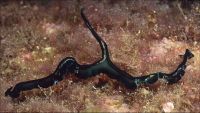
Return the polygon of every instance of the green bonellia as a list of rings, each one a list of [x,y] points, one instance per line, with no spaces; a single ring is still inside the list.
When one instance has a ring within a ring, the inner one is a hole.
[[[182,63],[178,66],[176,70],[171,73],[167,74],[162,72],[158,72],[151,74],[142,76],[134,77],[124,71],[119,69],[118,67],[114,65],[110,59],[108,50],[107,45],[101,37],[97,34],[84,14],[82,8],[81,13],[82,19],[84,20],[85,24],[91,32],[98,42],[101,48],[102,54],[102,58],[93,64],[85,65],[78,64],[74,58],[72,57],[67,57],[62,60],[58,65],[56,69],[53,73],[46,77],[40,79],[22,82],[21,82],[10,88],[5,92],[6,97],[8,95],[13,98],[17,98],[20,94],[21,91],[31,90],[35,88],[47,88],[53,85],[58,83],[59,81],[63,80],[64,76],[70,74],[68,73],[72,73],[75,74],[78,78],[85,79],[90,78],[88,77],[94,76],[100,73],[104,73],[108,75],[110,78],[115,79],[123,83],[128,88],[136,89],[139,85],[144,84],[152,84],[156,82],[157,80],[161,79],[165,81],[170,84],[175,83],[181,79],[185,72],[187,60],[193,57],[194,56],[187,48],[186,50],[184,56],[183,54],[183,59]]]

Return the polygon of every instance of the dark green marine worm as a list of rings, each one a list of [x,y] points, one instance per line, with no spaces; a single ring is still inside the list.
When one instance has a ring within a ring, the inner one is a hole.
[[[103,73],[107,74],[110,78],[115,79],[123,83],[128,88],[134,89],[138,87],[139,85],[144,84],[152,84],[156,82],[157,80],[161,79],[165,81],[166,81],[166,83],[172,84],[178,82],[183,76],[185,72],[187,60],[193,57],[194,56],[187,48],[184,55],[183,56],[183,60],[176,70],[171,73],[167,74],[162,72],[159,72],[147,75],[135,77],[131,76],[131,75],[124,71],[119,69],[118,67],[114,65],[110,59],[108,50],[107,45],[101,37],[97,34],[84,14],[82,8],[81,12],[81,16],[85,23],[85,24],[91,32],[98,42],[101,48],[102,54],[102,55],[101,59],[94,63],[93,64],[85,65],[78,64],[74,58],[72,57],[67,57],[62,60],[58,65],[56,69],[53,73],[46,77],[40,79],[22,82],[21,82],[10,88],[5,92],[5,96],[9,96],[13,98],[15,98],[19,97],[21,91],[25,91],[35,89],[33,88],[38,88],[42,87],[43,88],[47,88],[53,85],[58,83],[59,81],[63,80],[64,76],[70,74],[68,73],[72,73],[75,74],[78,78],[85,79],[100,74],[98,73]]]

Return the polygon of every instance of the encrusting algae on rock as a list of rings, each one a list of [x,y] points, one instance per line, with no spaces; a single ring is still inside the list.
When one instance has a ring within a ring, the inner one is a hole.
[[[183,1],[163,1],[159,0],[151,1],[115,1],[111,0],[105,1],[27,1],[20,1],[1,1],[0,4],[0,36],[0,81],[2,84],[0,86],[0,112],[19,112],[23,111],[28,112],[79,112],[83,111],[94,112],[169,112],[196,112],[200,111],[200,100],[199,96],[200,86],[199,76],[200,70],[200,48],[199,43],[200,39],[199,20],[199,13],[200,5],[198,1],[193,2],[190,9],[182,7]],[[94,23],[94,27],[100,34],[109,46],[112,60],[122,69],[134,75],[146,74],[162,70],[168,72],[176,67],[180,63],[181,59],[176,53],[183,54],[185,49],[189,48],[195,56],[188,64],[185,75],[179,83],[172,85],[166,85],[164,84],[156,86],[156,88],[143,86],[135,90],[128,90],[121,84],[109,78],[108,77],[103,87],[93,89],[94,84],[96,77],[85,80],[79,80],[72,75],[65,78],[62,82],[51,88],[45,89],[47,95],[44,95],[42,90],[36,90],[28,92],[24,92],[20,98],[14,101],[4,96],[4,91],[13,84],[26,80],[31,80],[44,77],[53,71],[61,59],[67,56],[72,56],[77,58],[80,63],[90,63],[98,59],[100,55],[98,45],[84,26],[79,15],[80,11],[79,6],[84,6],[91,22]],[[180,13],[179,8],[182,8],[183,13]],[[179,3],[181,7],[176,7]],[[187,21],[183,16],[187,16]]]

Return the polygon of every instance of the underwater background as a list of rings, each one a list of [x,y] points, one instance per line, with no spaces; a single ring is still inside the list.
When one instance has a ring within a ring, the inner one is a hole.
[[[192,112],[200,112],[200,2],[196,0],[114,0],[25,0],[0,0],[0,98],[0,112],[98,112]],[[126,89],[124,85],[115,80],[108,77],[104,74],[92,77],[86,80],[79,79],[72,74],[66,76],[64,80],[49,88],[45,89],[36,89],[29,91],[23,92],[19,98],[13,99],[4,96],[5,91],[11,86],[19,82],[41,78],[46,76],[54,71],[60,60],[68,56],[75,57],[79,64],[89,64],[99,60],[101,56],[100,47],[90,32],[85,26],[80,16],[80,8],[85,8],[85,13],[100,36],[104,39],[108,46],[110,52],[111,60],[120,68],[135,76],[147,75],[147,74],[160,71],[165,72],[170,72],[174,70],[182,60],[181,56],[187,48],[191,50],[195,57],[189,61],[185,76],[177,83],[172,85],[168,85],[161,81],[149,86],[143,86],[135,90]]]

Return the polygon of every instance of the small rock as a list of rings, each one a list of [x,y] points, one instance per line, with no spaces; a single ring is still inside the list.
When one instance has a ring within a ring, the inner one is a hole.
[[[148,90],[144,88],[143,89],[142,87],[141,92],[143,95],[147,95],[150,94],[149,90]]]
[[[173,108],[174,110],[174,106],[173,102],[167,102],[163,104],[163,111],[166,112],[172,112]]]

